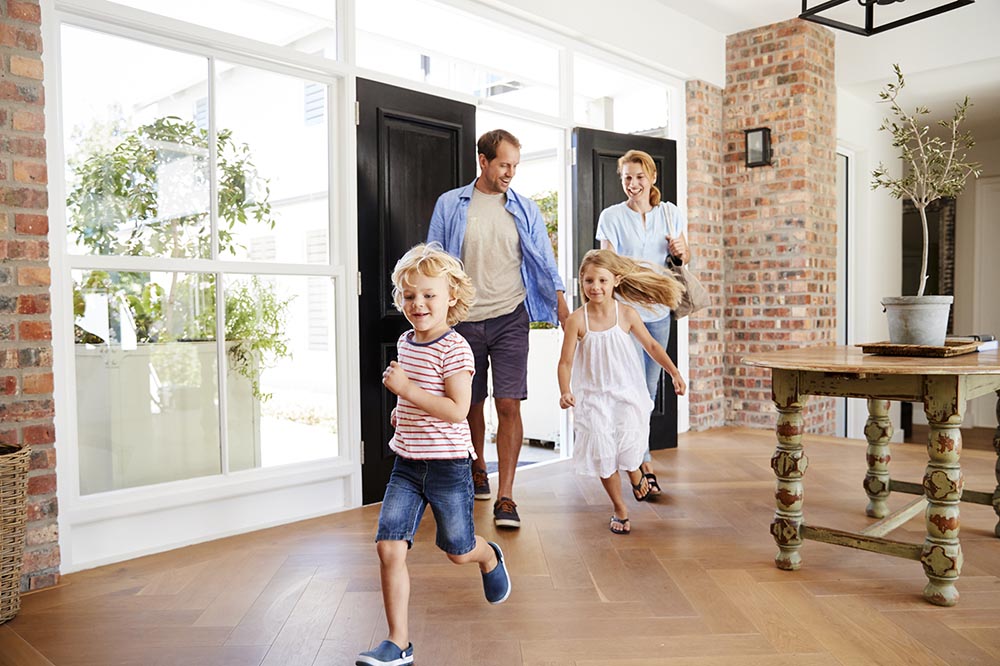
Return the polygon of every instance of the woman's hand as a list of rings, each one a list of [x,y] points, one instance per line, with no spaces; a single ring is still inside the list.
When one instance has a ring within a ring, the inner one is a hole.
[[[680,260],[682,264],[687,264],[689,259],[688,255],[689,251],[688,244],[682,233],[681,235],[675,237],[667,236],[669,251],[670,255]]]
[[[561,395],[560,400],[560,408],[565,409],[575,406],[575,398],[572,392],[566,392]]]

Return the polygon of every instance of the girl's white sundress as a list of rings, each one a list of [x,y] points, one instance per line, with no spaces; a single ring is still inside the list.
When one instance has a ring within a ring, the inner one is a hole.
[[[615,302],[615,325],[605,331],[590,331],[586,305],[584,305],[585,335],[578,343],[573,364],[571,386],[576,402],[574,410],[574,455],[576,472],[583,475],[607,478],[617,470],[631,471],[639,468],[648,444],[649,419],[653,404],[648,394],[642,362],[630,335],[619,326],[619,305]]]

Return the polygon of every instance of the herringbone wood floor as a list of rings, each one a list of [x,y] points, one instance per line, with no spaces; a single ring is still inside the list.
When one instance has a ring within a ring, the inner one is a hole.
[[[720,429],[681,437],[680,449],[654,454],[665,495],[656,503],[632,504],[633,534],[619,538],[606,530],[610,509],[599,483],[573,475],[570,462],[519,471],[517,489],[524,524],[520,531],[497,533],[491,525],[488,502],[475,503],[479,533],[503,543],[513,576],[513,594],[504,605],[492,607],[483,600],[477,569],[452,565],[433,547],[433,523],[429,515],[409,558],[412,578],[411,630],[417,664],[470,666],[835,665],[1000,665],[1000,541],[992,535],[996,517],[990,507],[962,504],[962,538],[965,560],[958,607],[940,609],[919,597],[925,580],[919,563],[810,541],[803,546],[803,568],[796,572],[779,571],[771,564],[775,549],[767,529],[773,512],[773,476],[768,464],[775,440],[769,431]],[[373,541],[377,505],[65,576],[62,586],[24,596],[21,614],[0,629],[0,666],[147,666],[342,665],[385,635]],[[864,442],[809,436],[805,444],[811,463],[805,479],[807,522],[855,530],[872,521],[863,515]],[[963,457],[968,489],[989,490],[995,486],[993,452],[970,450]],[[923,446],[893,445],[893,473],[899,479],[920,480],[925,460]],[[891,535],[894,539],[922,541],[922,515]],[[913,498],[898,494],[890,503],[899,507]]]

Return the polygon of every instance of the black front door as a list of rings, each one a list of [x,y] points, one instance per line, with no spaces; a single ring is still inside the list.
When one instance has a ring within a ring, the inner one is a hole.
[[[357,130],[358,204],[358,253],[361,284],[359,311],[361,426],[363,443],[362,492],[364,504],[381,501],[394,456],[387,445],[392,433],[389,416],[396,398],[381,385],[381,372],[395,356],[396,340],[409,327],[403,315],[393,307],[391,272],[397,260],[413,245],[425,241],[434,204],[441,193],[472,181],[476,172],[475,106],[374,82],[358,79],[359,122]]]
[[[577,268],[587,250],[600,247],[595,238],[598,217],[603,209],[625,199],[617,169],[617,159],[630,149],[642,150],[650,155],[656,164],[657,174],[656,186],[660,189],[664,200],[677,203],[676,142],[671,140],[579,128],[573,130],[575,160],[573,172],[574,204],[574,246],[573,251]],[[665,373],[661,371],[659,388],[651,420],[650,449],[676,448],[677,444],[677,401],[671,381],[665,381]],[[666,350],[672,361],[677,362],[676,321],[672,321],[670,339]],[[579,292],[575,289],[574,302],[579,306]]]

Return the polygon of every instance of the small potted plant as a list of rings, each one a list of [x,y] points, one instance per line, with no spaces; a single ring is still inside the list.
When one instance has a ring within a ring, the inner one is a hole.
[[[944,345],[950,308],[954,296],[946,295],[925,295],[928,259],[928,234],[927,207],[938,199],[956,196],[962,192],[969,176],[979,177],[980,164],[967,161],[967,151],[975,145],[970,132],[960,132],[959,127],[971,105],[968,97],[956,105],[953,118],[937,122],[942,127],[944,136],[932,135],[929,126],[920,122],[920,117],[930,113],[926,107],[918,106],[911,115],[898,104],[897,98],[906,83],[898,65],[893,65],[897,83],[889,83],[879,94],[880,102],[889,103],[894,119],[885,119],[879,129],[891,132],[893,138],[892,145],[900,149],[900,157],[903,162],[903,174],[897,178],[891,177],[882,163],[873,172],[872,190],[885,187],[894,198],[909,198],[920,216],[923,234],[922,257],[918,290],[915,296],[884,297],[882,303],[888,316],[890,343],[936,346]]]

